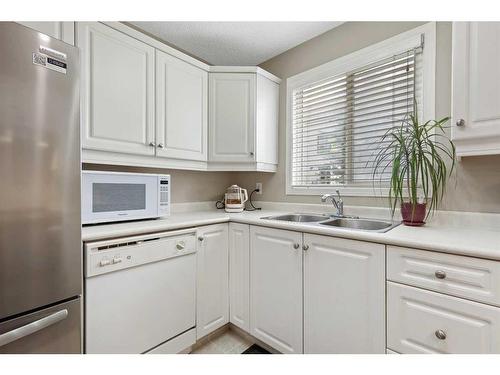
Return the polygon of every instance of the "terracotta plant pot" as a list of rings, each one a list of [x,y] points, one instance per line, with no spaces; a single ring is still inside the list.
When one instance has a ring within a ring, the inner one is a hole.
[[[426,203],[418,203],[415,205],[409,202],[401,203],[401,213],[403,220],[403,224],[411,226],[421,226],[425,224],[424,220],[426,215]]]

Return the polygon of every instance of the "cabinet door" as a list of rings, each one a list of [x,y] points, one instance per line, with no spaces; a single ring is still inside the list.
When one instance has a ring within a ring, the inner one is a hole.
[[[385,353],[385,245],[309,234],[304,234],[304,245],[309,248],[304,253],[304,353]]]
[[[156,149],[149,144],[155,142],[154,113],[154,48],[100,23],[77,23],[77,46],[81,48],[82,72],[82,119],[83,125],[82,148],[122,153],[145,155],[154,155]]]
[[[157,156],[171,158],[206,161],[207,157],[208,89],[208,73],[203,70],[172,56],[160,51],[156,51],[156,140],[158,145]]]
[[[250,317],[250,333],[254,336],[282,353],[302,353],[302,322],[303,318],[302,309],[302,233],[255,226],[251,226],[250,231],[250,292],[251,296]]]
[[[210,135],[209,160],[224,162],[250,162],[255,160],[254,140],[255,136],[255,117],[256,75],[251,73],[210,73],[210,93],[209,97],[210,109]]]
[[[491,306],[395,283],[387,282],[387,347],[402,354],[440,354],[444,353],[455,354],[500,354],[500,308]]]
[[[457,153],[461,155],[474,155],[500,153],[500,22],[455,22],[453,26],[453,59],[452,63],[453,73],[452,128],[452,138],[457,144]],[[463,119],[463,123],[458,122]]]
[[[63,41],[69,44],[74,45],[74,22],[46,21],[30,21],[26,22],[17,22],[42,33],[52,37]]]
[[[236,223],[229,223],[229,284],[230,306],[230,322],[247,332],[250,330],[249,322],[250,314],[250,280],[249,239],[249,225]]]
[[[204,336],[228,323],[229,319],[228,272],[228,223],[214,225],[198,228],[197,232],[198,238],[197,279],[197,340]]]

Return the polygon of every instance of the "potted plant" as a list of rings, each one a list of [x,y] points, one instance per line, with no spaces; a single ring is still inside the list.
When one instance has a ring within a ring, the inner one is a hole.
[[[430,213],[435,211],[444,194],[447,181],[455,167],[455,147],[453,143],[445,134],[443,125],[448,121],[449,117],[438,120],[431,120],[420,124],[416,109],[413,115],[409,115],[400,125],[387,131],[381,140],[383,147],[375,156],[373,173],[374,181],[378,173],[383,176],[390,172],[390,179],[389,198],[392,215],[394,215],[397,204],[401,202],[401,213],[404,224],[414,226],[422,226]],[[451,161],[451,166],[447,166],[446,161]]]

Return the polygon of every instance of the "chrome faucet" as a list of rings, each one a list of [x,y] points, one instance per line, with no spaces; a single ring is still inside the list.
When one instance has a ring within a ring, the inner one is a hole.
[[[339,199],[336,199],[334,194],[326,194],[321,197],[321,202],[326,202],[329,198],[332,200],[332,204],[334,205],[337,210],[337,212],[334,216],[340,217],[344,217],[343,205],[343,201],[340,195],[340,194],[339,190],[336,190],[337,195]]]

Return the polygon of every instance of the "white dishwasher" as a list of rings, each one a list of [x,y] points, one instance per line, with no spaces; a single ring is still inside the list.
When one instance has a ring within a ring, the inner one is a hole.
[[[196,301],[196,238],[194,229],[190,229],[85,243],[85,353],[166,353],[180,351],[195,343]]]

